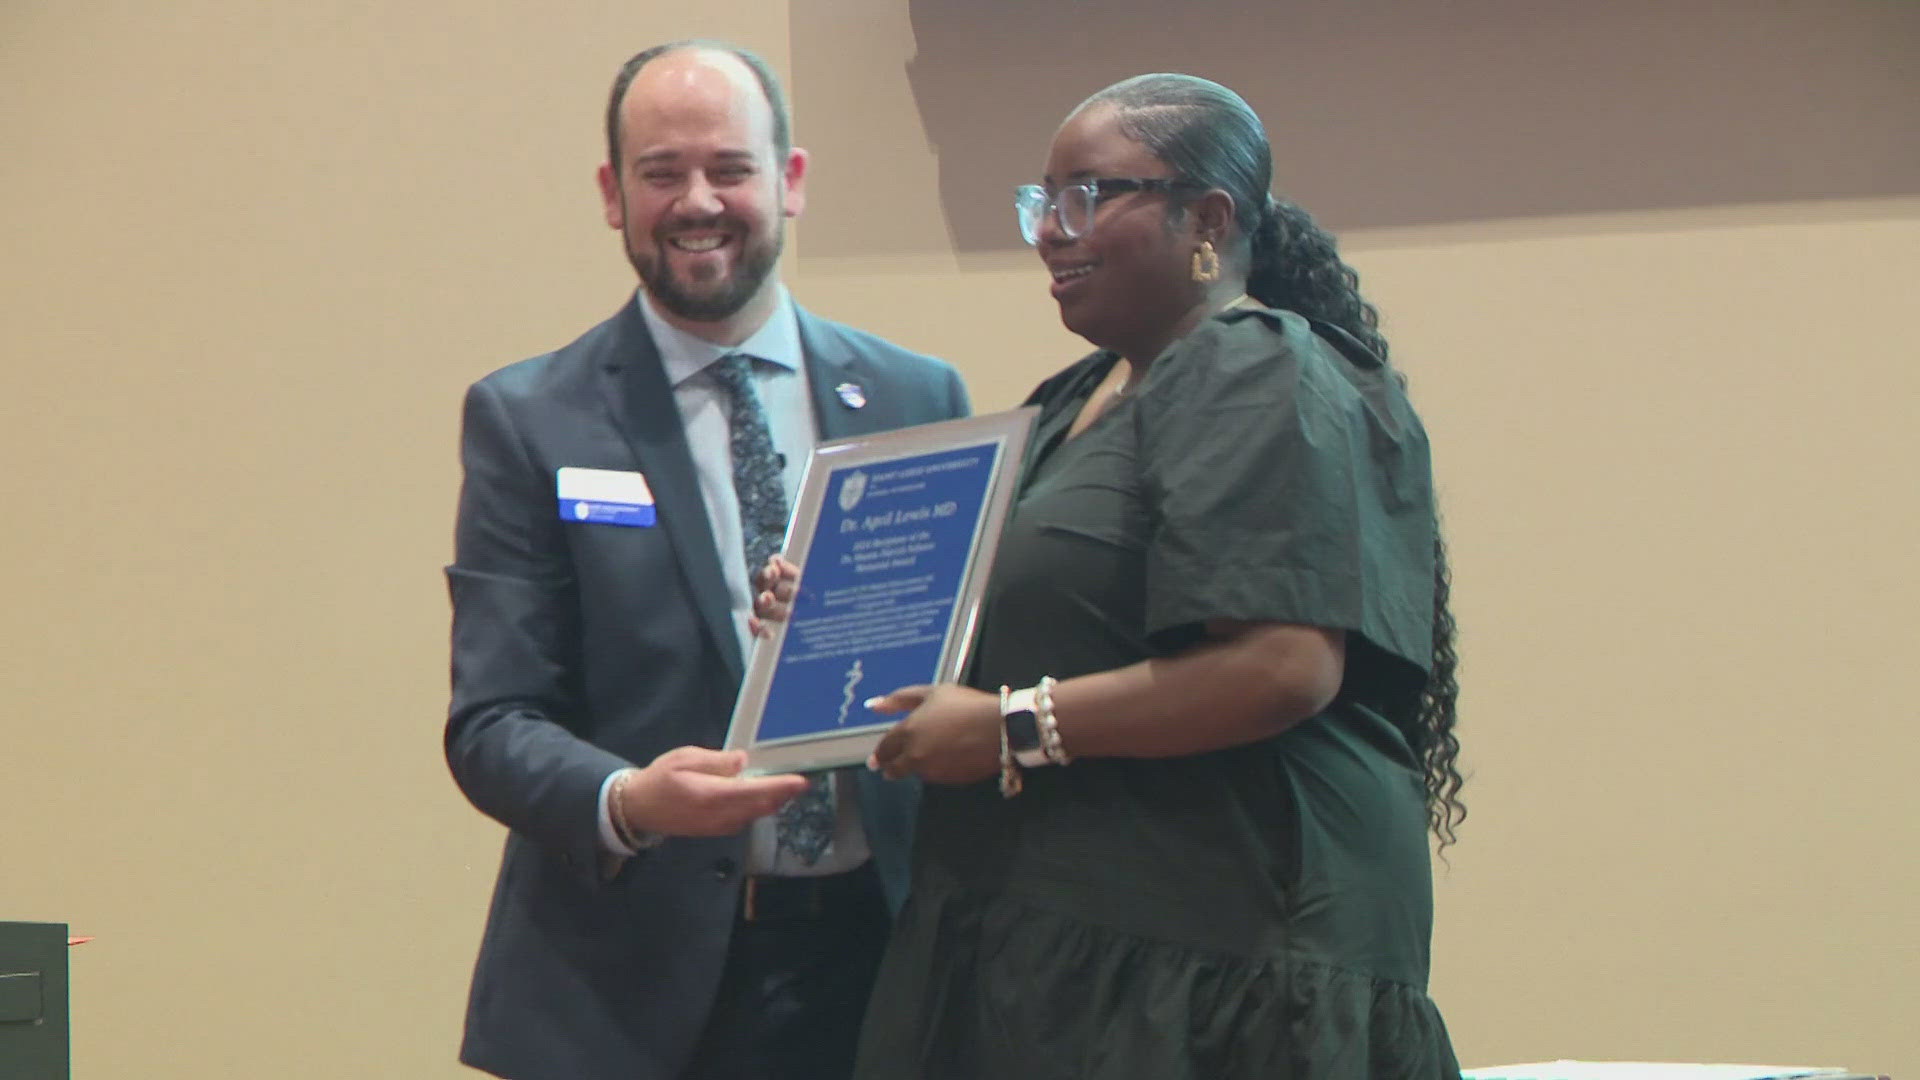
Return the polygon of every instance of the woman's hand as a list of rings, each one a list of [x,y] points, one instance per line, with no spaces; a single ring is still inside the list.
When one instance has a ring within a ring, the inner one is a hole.
[[[769,557],[768,561],[754,576],[754,610],[748,622],[750,634],[756,637],[764,636],[771,631],[767,623],[785,620],[790,614],[797,591],[799,567],[778,554]]]
[[[1000,713],[997,695],[951,684],[934,686],[921,685],[902,688],[866,702],[868,709],[889,714],[912,710],[884,736],[869,759],[869,768],[882,771],[890,780],[913,775],[931,783],[950,784],[971,783],[997,775],[1000,767]]]

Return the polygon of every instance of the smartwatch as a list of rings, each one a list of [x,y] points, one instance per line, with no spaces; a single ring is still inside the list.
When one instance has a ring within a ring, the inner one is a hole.
[[[1022,767],[1035,768],[1051,764],[1044,747],[1036,704],[1036,688],[1027,688],[1011,692],[1003,713],[1003,721],[1008,747],[1016,762]]]

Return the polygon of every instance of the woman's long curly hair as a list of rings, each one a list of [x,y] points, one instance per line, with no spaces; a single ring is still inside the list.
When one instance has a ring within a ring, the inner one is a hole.
[[[1234,255],[1248,268],[1247,293],[1264,305],[1296,312],[1345,330],[1385,362],[1390,358],[1376,308],[1360,295],[1357,273],[1339,257],[1336,241],[1300,206],[1271,196],[1271,150],[1261,120],[1238,94],[1209,80],[1182,74],[1149,74],[1126,80],[1094,95],[1081,108],[1101,103],[1117,106],[1120,129],[1145,146],[1181,176],[1206,189],[1219,188],[1233,196],[1239,237]],[[1467,810],[1459,795],[1464,780],[1458,769],[1456,626],[1449,606],[1451,579],[1446,547],[1435,520],[1432,652],[1426,682],[1419,695],[1414,748],[1422,762],[1428,824],[1441,849],[1453,843]]]

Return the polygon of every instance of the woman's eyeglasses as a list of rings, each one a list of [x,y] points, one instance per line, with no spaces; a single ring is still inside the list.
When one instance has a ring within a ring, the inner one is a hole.
[[[1050,194],[1042,185],[1033,184],[1016,187],[1015,205],[1020,232],[1026,243],[1037,246],[1041,229],[1048,214],[1053,213],[1062,232],[1068,239],[1080,239],[1090,234],[1098,201],[1101,195],[1138,191],[1169,191],[1184,187],[1198,186],[1193,181],[1182,178],[1101,178],[1078,181],[1063,185]]]

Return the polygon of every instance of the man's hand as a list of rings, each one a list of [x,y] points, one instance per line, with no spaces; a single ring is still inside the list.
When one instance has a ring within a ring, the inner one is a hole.
[[[749,632],[756,637],[762,636],[768,631],[767,622],[783,621],[790,615],[800,574],[799,567],[776,553],[754,576],[754,611],[749,620]]]
[[[747,778],[738,776],[747,762],[744,751],[721,751],[686,745],[661,754],[620,787],[620,796],[611,810],[635,832],[650,832],[673,836],[724,836],[739,833],[757,819],[773,813],[807,788],[808,779],[795,773]]]

